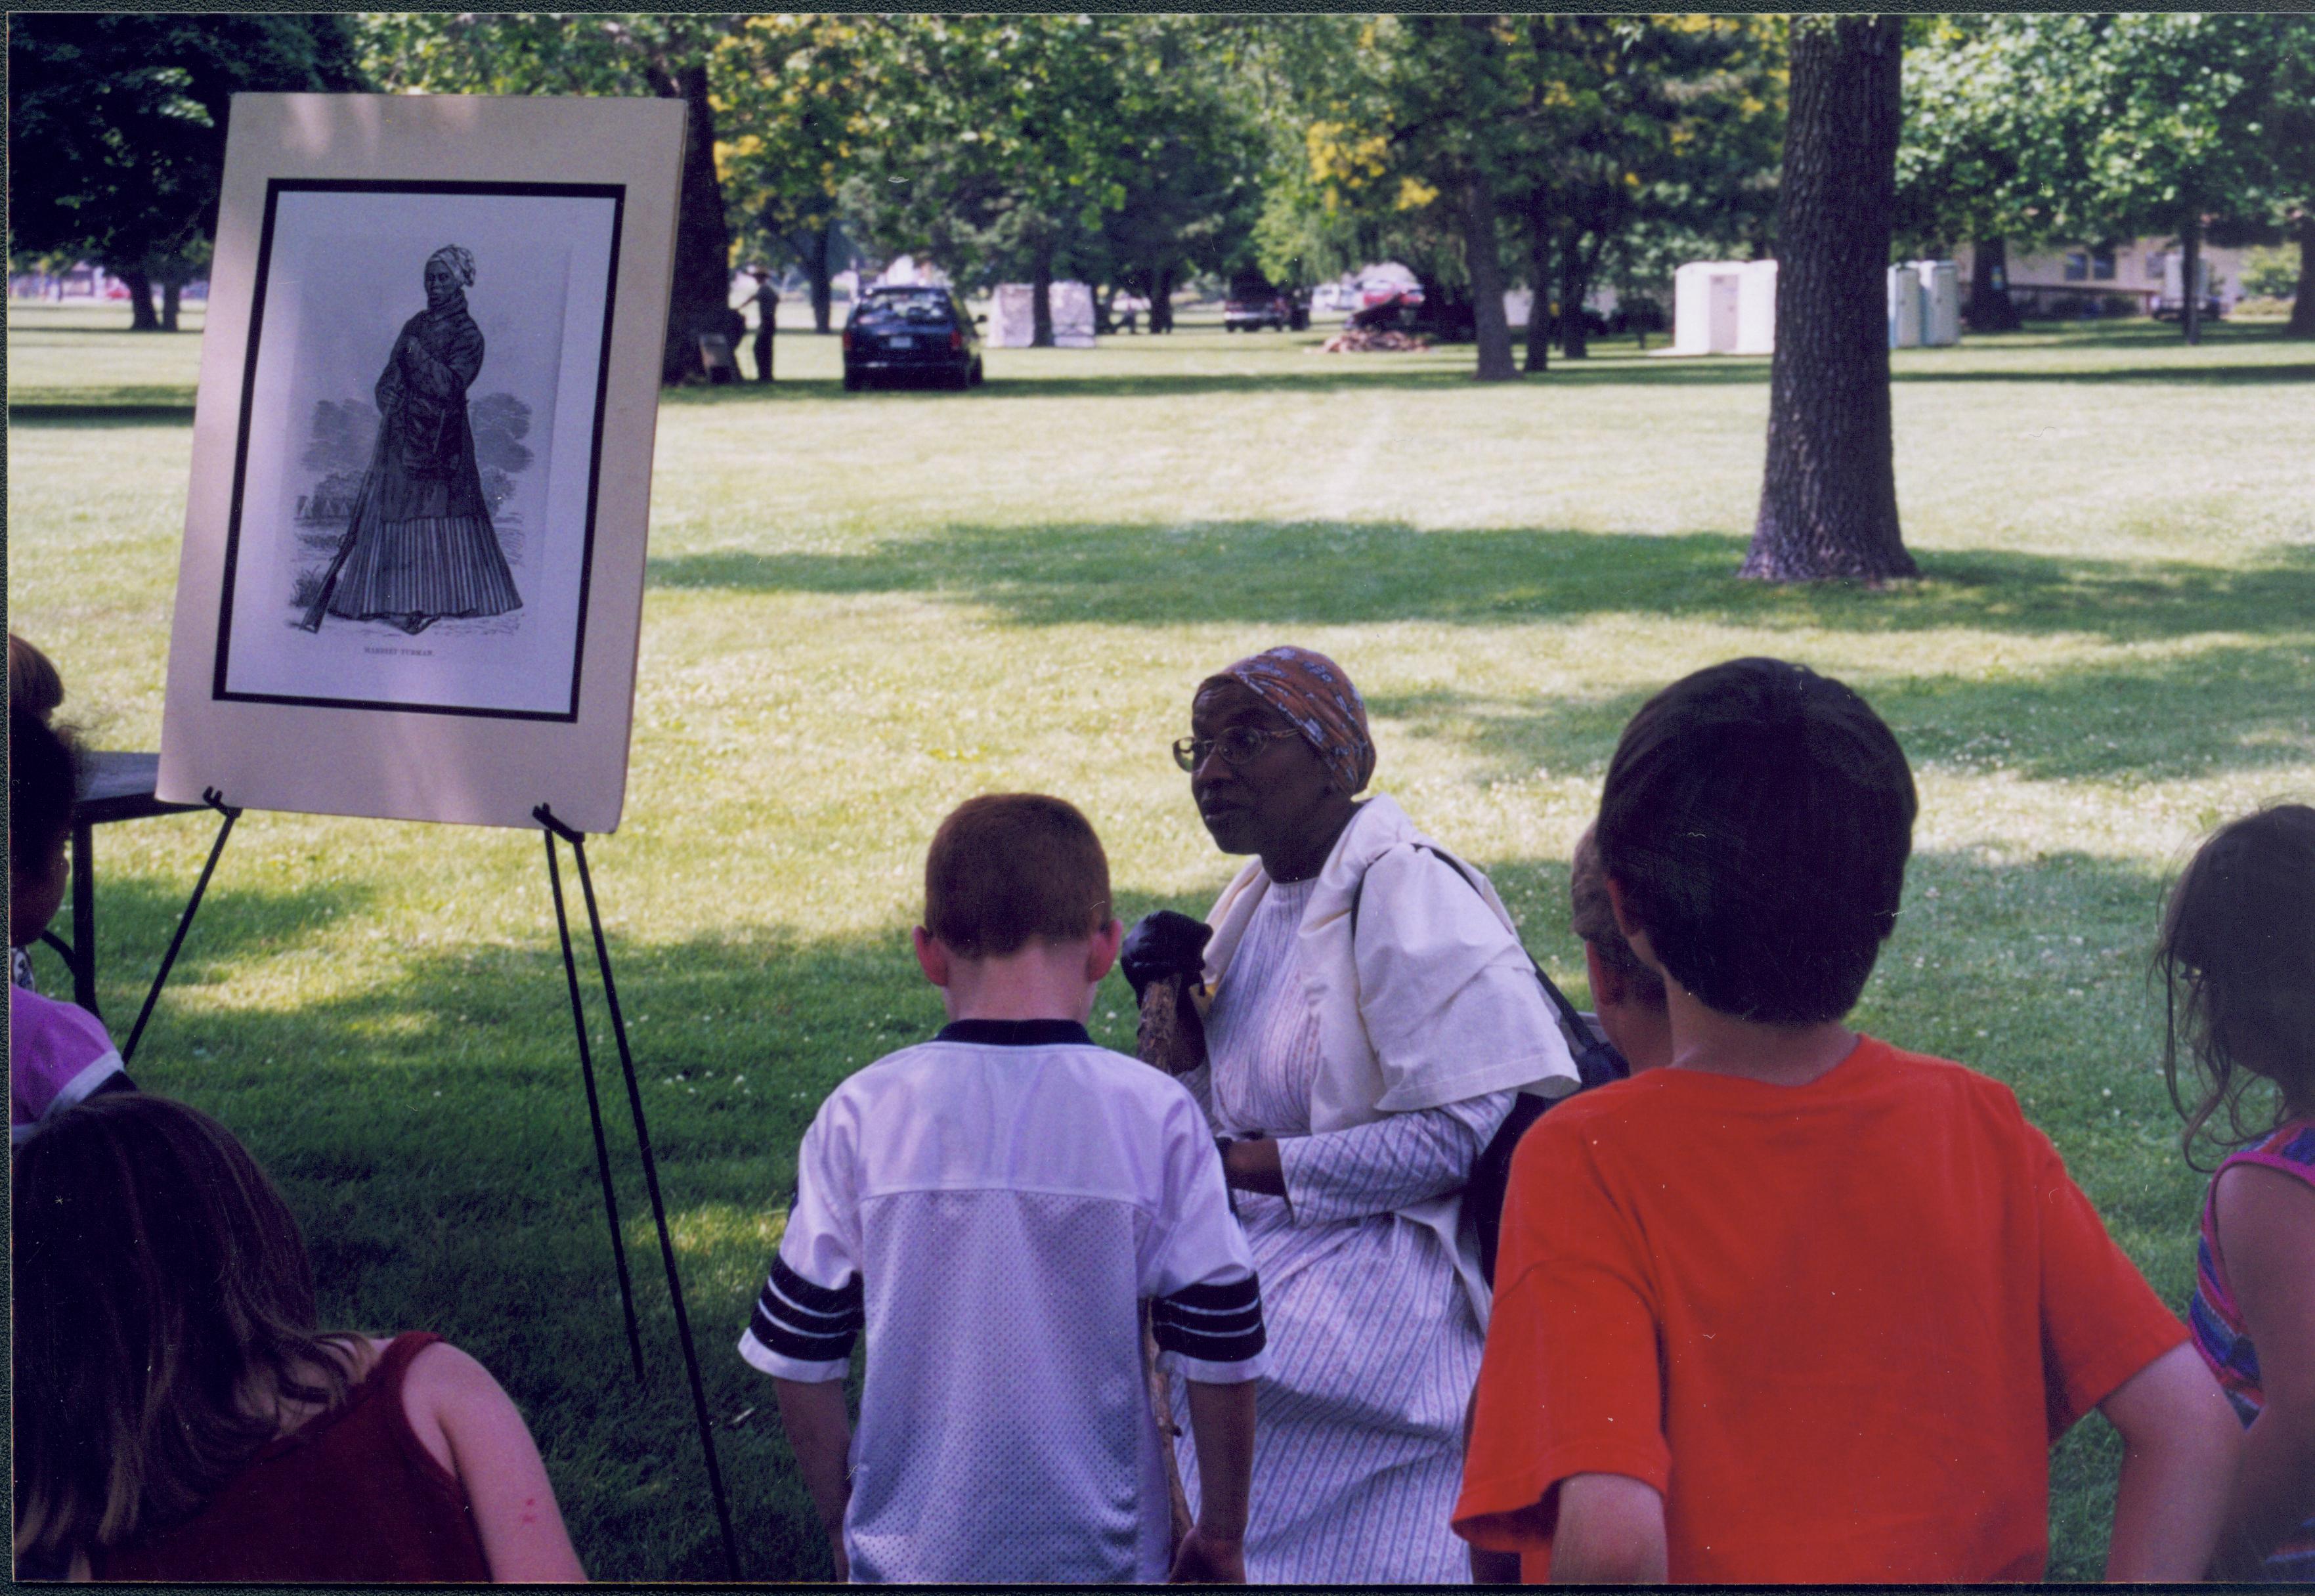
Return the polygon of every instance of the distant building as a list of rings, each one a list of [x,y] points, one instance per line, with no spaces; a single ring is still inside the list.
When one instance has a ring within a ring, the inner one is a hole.
[[[2075,316],[2102,315],[2151,315],[2159,307],[2175,311],[2182,299],[2183,250],[2175,238],[2149,236],[2107,244],[2083,244],[2029,253],[2010,253],[2008,262],[2008,288],[2012,303],[2022,315],[2033,316]],[[2231,310],[2244,296],[2240,282],[2246,250],[2204,244],[2201,252],[2203,293],[2217,297],[2222,313]],[[1974,247],[1964,244],[1955,253],[1963,283],[1973,281]]]

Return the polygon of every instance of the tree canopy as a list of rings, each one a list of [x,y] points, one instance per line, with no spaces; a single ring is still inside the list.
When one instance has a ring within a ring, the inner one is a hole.
[[[63,12],[18,14],[9,25],[10,253],[86,258],[118,274],[130,285],[132,312],[138,328],[173,325],[177,289],[205,264],[215,226],[230,96],[238,92],[348,91],[367,86],[348,30],[336,16],[145,14]],[[156,316],[150,293],[155,283],[165,291],[164,310]]]

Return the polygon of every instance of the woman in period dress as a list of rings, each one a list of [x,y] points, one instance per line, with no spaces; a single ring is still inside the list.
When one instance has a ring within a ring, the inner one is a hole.
[[[1204,1021],[1207,1062],[1183,1077],[1211,1117],[1259,1272],[1273,1370],[1257,1388],[1257,1447],[1245,1560],[1255,1583],[1441,1583],[1469,1580],[1466,1551],[1448,1525],[1459,1482],[1462,1418],[1479,1364],[1488,1298],[1469,1233],[1458,1225],[1459,1191],[1523,1086],[1551,1095],[1574,1086],[1575,1070],[1508,915],[1486,879],[1421,835],[1390,797],[1359,798],[1376,759],[1362,700],[1338,666],[1315,652],[1285,646],[1244,660],[1202,683],[1193,702],[1193,737],[1175,746],[1205,825],[1224,853],[1255,855],[1216,902],[1200,969],[1212,994]],[[1178,1462],[1194,1498],[1195,1451],[1182,1444]]]
[[[483,362],[484,341],[466,306],[464,289],[475,279],[473,255],[462,247],[448,244],[428,258],[423,275],[429,306],[406,321],[374,390],[381,421],[371,463],[357,495],[345,537],[304,618],[306,630],[318,631],[324,613],[347,619],[386,621],[414,635],[442,618],[488,616],[517,609],[522,603],[493,528],[479,474],[466,395]]]

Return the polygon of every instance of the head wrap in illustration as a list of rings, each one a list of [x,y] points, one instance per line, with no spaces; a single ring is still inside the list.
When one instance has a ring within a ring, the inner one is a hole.
[[[472,286],[475,279],[475,265],[474,256],[470,251],[456,244],[447,244],[430,256],[427,262],[429,266],[440,262],[445,263],[457,279],[461,287]]]

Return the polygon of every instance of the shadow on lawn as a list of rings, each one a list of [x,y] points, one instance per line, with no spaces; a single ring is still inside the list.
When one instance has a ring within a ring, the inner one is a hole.
[[[1892,634],[1964,626],[2024,634],[2080,633],[2119,643],[2178,638],[2220,630],[2305,628],[2315,613],[2315,546],[2284,548],[2259,567],[2233,569],[2178,562],[2115,562],[1984,550],[1920,553],[1925,580],[1878,593],[1840,585],[1793,589],[1736,580],[1746,540],[1709,531],[1660,536],[1538,528],[1423,531],[1401,522],[1292,524],[1220,520],[1175,529],[1139,524],[956,526],[932,538],[888,541],[859,553],[765,554],[729,551],[652,558],[649,578],[657,587],[768,592],[936,593],[995,608],[1019,625],[1248,622],[1310,625],[1415,620],[1495,624],[1632,614],[1732,625],[1790,625]]]
[[[840,399],[869,414],[880,401],[934,399],[968,404],[1007,399],[1080,401],[1104,398],[1160,398],[1253,394],[1319,395],[1386,390],[1401,393],[1462,391],[1476,380],[1468,370],[1443,368],[1432,359],[1420,366],[1393,366],[1390,356],[1314,356],[1309,369],[1250,368],[1233,371],[1159,371],[1078,375],[1051,369],[1019,376],[992,375],[982,386],[965,395],[894,387],[845,394],[835,378],[776,382],[768,392],[740,385],[677,391],[676,403],[709,407]],[[1891,374],[1893,384],[2050,384],[2177,383],[2201,386],[2301,385],[2315,379],[2315,362],[2289,364],[2212,364],[2040,369],[1973,363],[1954,368],[1902,367]],[[1523,388],[1624,386],[1763,386],[1770,377],[1768,359],[1722,357],[1710,359],[1641,359],[1620,358],[1555,363],[1547,373],[1522,378]]]
[[[1889,723],[1917,770],[1983,776],[2007,771],[2031,780],[2185,779],[2229,771],[2285,770],[2315,763],[2315,710],[2307,686],[2315,677],[2315,640],[2214,647],[2181,657],[2061,667],[2029,676],[1980,680],[1840,670]],[[1416,739],[1453,742],[1479,756],[1485,767],[1475,781],[1517,779],[1539,769],[1601,777],[1625,723],[1655,689],[1652,687],[1595,698],[1515,701],[1445,688],[1408,695],[1370,694],[1370,711]],[[1810,650],[1799,647],[1791,656],[1810,663]]]
[[[191,388],[164,388],[107,390],[104,397],[92,397],[90,389],[49,390],[70,396],[51,401],[36,391],[29,400],[12,396],[6,414],[11,428],[142,426],[167,423],[191,424],[196,410]]]
[[[233,855],[229,847],[155,1009],[155,1027],[175,989],[205,985],[236,962],[297,949],[336,917],[357,913],[375,900],[375,890],[366,882],[333,881],[279,890],[230,883]],[[191,890],[190,879],[182,884],[108,873],[104,829],[95,832],[99,997],[103,1017],[116,1042],[125,1042]],[[68,998],[74,983],[59,955],[40,944],[30,954],[43,993]],[[67,942],[73,940],[70,900],[49,927]],[[139,1044],[138,1072],[157,1037],[151,1033]]]

